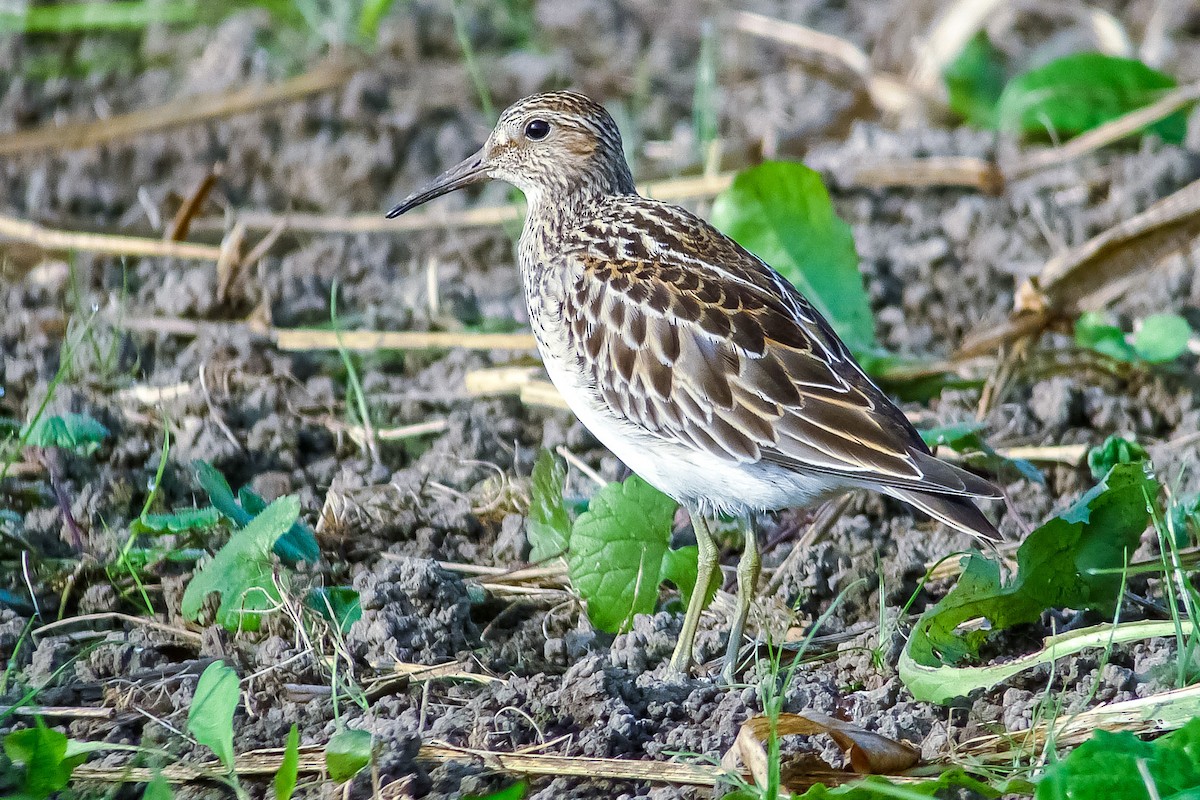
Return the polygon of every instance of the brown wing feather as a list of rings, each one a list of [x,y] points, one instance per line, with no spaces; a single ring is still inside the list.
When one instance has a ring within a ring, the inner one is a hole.
[[[688,212],[651,201],[632,203],[625,197],[619,208],[568,236],[564,254],[577,278],[563,305],[574,350],[601,397],[615,413],[656,434],[734,462],[768,461],[799,470],[823,472],[882,485],[946,494],[996,496],[996,490],[984,480],[934,458],[906,418],[864,374],[828,324],[802,295],[753,255]],[[642,232],[652,232],[656,248],[646,246]]]

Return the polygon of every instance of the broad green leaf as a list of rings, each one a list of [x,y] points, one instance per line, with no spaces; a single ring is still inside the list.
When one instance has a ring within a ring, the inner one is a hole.
[[[181,610],[186,619],[197,620],[205,598],[214,591],[222,596],[215,620],[228,630],[258,630],[262,613],[277,607],[281,600],[274,578],[271,559],[272,547],[276,540],[293,525],[299,514],[299,500],[293,496],[277,499],[243,529],[234,532],[228,541],[211,560],[199,568],[186,588],[182,599]]]
[[[72,771],[82,758],[67,758],[68,740],[66,735],[46,727],[39,717],[34,727],[11,732],[4,737],[3,748],[6,756],[13,764],[24,768],[19,784],[25,797],[41,800],[47,798],[66,787]]]
[[[572,531],[568,553],[568,566],[571,583],[586,601],[589,618],[596,627],[607,632],[615,632],[628,628],[634,615],[653,611],[656,604],[664,556],[668,549],[676,505],[674,501],[635,475],[621,483],[610,483],[600,490],[585,512],[577,518]]]
[[[571,528],[571,522],[565,506],[563,495],[566,473],[562,464],[549,450],[542,450],[532,472],[530,509],[527,521],[527,537],[531,547],[530,560],[540,562],[565,553]]]
[[[1200,717],[1179,729],[1151,742],[1143,741],[1132,733],[1097,730],[1092,737],[1074,750],[1063,760],[1050,765],[1037,785],[1036,800],[1194,800],[1200,796]]]
[[[801,164],[792,162],[767,162],[739,173],[730,187],[715,199],[712,211],[712,223],[770,265],[799,289],[827,320],[852,351],[867,352],[875,346],[874,324],[849,225],[839,218],[818,173]]]
[[[1188,322],[1178,314],[1163,313],[1152,315],[1144,319],[1133,337],[1132,345],[1138,356],[1143,360],[1150,363],[1160,363],[1172,361],[1187,352],[1189,339],[1192,332]]]
[[[528,789],[528,784],[522,780],[516,782],[505,788],[485,795],[467,795],[463,796],[463,800],[521,800],[526,796]]]
[[[343,635],[348,632],[351,626],[361,618],[362,610],[359,593],[350,587],[335,586],[312,588],[305,597],[305,605],[318,613],[328,621]]]
[[[56,416],[41,417],[28,432],[26,439],[29,445],[46,448],[54,447],[74,450],[87,454],[93,453],[110,434],[108,428],[87,414],[69,413]]]
[[[981,646],[992,633],[1015,625],[1036,621],[1044,610],[1055,608],[1092,609],[1110,615],[1117,601],[1122,579],[1121,571],[1134,551],[1149,520],[1147,500],[1156,498],[1159,488],[1146,463],[1116,465],[1104,479],[1067,510],[1043,524],[1026,539],[1017,552],[1018,571],[1010,583],[1002,583],[999,564],[976,554],[969,556],[961,578],[949,594],[923,614],[914,627],[901,661],[900,676],[918,699],[945,702],[947,696],[922,684],[914,690],[913,676],[921,677],[921,669],[955,666],[978,655]],[[977,619],[985,619],[990,624],[960,635],[956,629],[963,623]]]
[[[686,546],[676,549],[667,549],[663,557],[660,581],[670,581],[679,591],[685,608],[689,603],[698,578],[698,548],[694,546]],[[713,575],[705,597],[705,605],[711,602],[722,582],[721,570],[716,570]]]
[[[290,800],[295,789],[298,777],[299,755],[299,736],[297,724],[293,723],[288,734],[283,758],[279,768],[274,777],[273,785],[276,800]]]
[[[1035,136],[1051,136],[1064,139],[1092,129],[1121,115],[1153,103],[1177,85],[1174,79],[1135,60],[1091,52],[1068,55],[1014,78],[1004,88],[996,107],[996,120],[999,128]],[[1176,112],[1147,128],[1169,143],[1181,144],[1186,136],[1187,110]]]
[[[333,781],[340,783],[352,778],[370,763],[372,755],[372,737],[369,731],[343,728],[337,731],[327,744],[325,754],[326,767]]]
[[[950,108],[972,125],[982,128],[992,128],[995,124],[995,109],[1005,85],[1006,73],[1004,56],[991,42],[985,31],[981,31],[966,44],[963,50],[943,71],[943,79],[947,89]]]
[[[1087,463],[1091,472],[1093,479],[1099,480],[1118,464],[1126,464],[1137,463],[1148,460],[1149,456],[1145,449],[1135,441],[1127,440],[1119,436],[1113,435],[1108,437],[1101,445],[1091,448],[1087,455]]]
[[[147,784],[142,796],[142,800],[173,800],[173,792],[169,783],[161,774],[158,774]]]
[[[923,701],[944,704],[958,697],[965,697],[975,690],[993,687],[1017,675],[1039,666],[1052,665],[1074,654],[1087,649],[1106,649],[1116,645],[1174,635],[1176,631],[1172,621],[1138,621],[1114,625],[1106,623],[1045,638],[1037,651],[991,665],[975,667],[954,667],[943,664],[931,665],[917,663],[906,651],[901,654],[898,670],[902,680],[913,696]]]
[[[154,535],[173,534],[194,531],[206,531],[216,526],[223,519],[221,514],[213,505],[201,508],[189,508],[179,509],[167,514],[146,514],[133,521],[130,528],[135,535]]]
[[[267,506],[265,501],[248,487],[242,487],[237,497],[220,471],[207,462],[198,460],[194,464],[197,479],[207,494],[212,505],[239,527],[244,527]],[[320,551],[313,531],[298,520],[274,545],[274,551],[287,566],[294,566],[300,562],[316,563],[320,556]]]
[[[1137,353],[1126,340],[1125,333],[1113,323],[1108,315],[1102,312],[1085,312],[1076,320],[1074,333],[1076,344],[1082,347],[1091,349],[1117,360],[1131,362],[1137,359]]]
[[[1007,469],[1011,469],[1026,479],[1035,483],[1044,484],[1044,476],[1033,464],[1023,459],[1011,459],[999,454],[982,437],[981,432],[985,426],[977,422],[965,422],[936,427],[919,431],[922,438],[929,447],[945,446],[962,455],[966,464],[996,473],[1000,473]]]
[[[199,679],[188,715],[187,728],[197,741],[210,748],[228,770],[232,770],[234,766],[233,732],[232,721],[239,699],[239,682],[236,672],[221,661],[216,661],[208,666]]]

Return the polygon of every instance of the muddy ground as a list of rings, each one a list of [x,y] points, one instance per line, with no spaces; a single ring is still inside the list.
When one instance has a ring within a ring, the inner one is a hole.
[[[478,579],[437,562],[512,569],[525,565],[523,483],[540,449],[563,446],[608,480],[624,470],[567,412],[525,405],[514,397],[470,399],[462,386],[467,371],[529,360],[529,353],[460,351],[372,354],[358,362],[373,419],[382,428],[445,419],[445,431],[385,446],[375,465],[345,432],[346,374],[335,353],[284,353],[242,328],[216,326],[198,338],[126,329],[112,314],[228,322],[266,313],[279,327],[326,325],[332,283],[339,283],[343,326],[395,330],[459,330],[497,319],[525,323],[510,229],[486,227],[359,235],[288,234],[220,300],[214,264],[153,258],[41,257],[6,245],[0,311],[0,415],[24,419],[49,391],[66,332],[100,308],[92,329],[102,348],[81,347],[48,409],[91,413],[114,433],[97,455],[64,459],[62,487],[86,535],[83,567],[42,470],[30,469],[0,487],[0,504],[20,515],[8,525],[35,549],[26,581],[16,538],[0,538],[0,660],[14,664],[1,707],[41,684],[37,705],[121,708],[115,719],[52,719],[74,738],[162,746],[186,758],[197,754],[166,726],[183,727],[197,672],[220,657],[252,679],[236,721],[239,750],[281,745],[294,721],[304,744],[323,745],[334,730],[327,671],[282,613],[255,635],[230,636],[209,627],[198,640],[110,619],[22,639],[34,597],[45,623],[62,614],[138,613],[104,573],[141,508],[159,464],[164,425],[174,437],[156,505],[163,510],[202,500],[189,464],[202,458],[269,498],[295,492],[314,526],[331,492],[351,508],[320,528],[323,559],[299,581],[354,586],[365,611],[345,642],[359,679],[388,671],[395,661],[429,665],[455,660],[490,683],[439,680],[390,689],[364,709],[343,701],[340,713],[380,741],[379,776],[422,798],[484,792],[511,779],[475,760],[439,765],[415,760],[421,741],[503,751],[540,745],[547,754],[665,760],[680,752],[718,759],[760,702],[754,688],[719,689],[710,675],[673,686],[663,680],[681,616],[661,611],[616,638],[593,631],[579,604],[560,592],[520,599],[479,589]],[[852,224],[882,344],[902,354],[947,356],[969,331],[1005,318],[1017,286],[1051,258],[1200,177],[1196,152],[1146,139],[1014,181],[995,197],[968,189],[862,189],[839,180],[855,165],[878,156],[995,155],[995,137],[934,118],[904,125],[865,112],[853,87],[815,71],[781,46],[718,27],[718,111],[727,169],[770,155],[802,157],[828,179],[839,211]],[[0,212],[57,227],[161,236],[161,226],[218,161],[224,168],[204,216],[241,208],[326,214],[378,213],[475,148],[488,130],[454,35],[449,3],[410,2],[383,23],[379,47],[343,88],[300,103],[97,147],[0,159]],[[763,605],[775,619],[793,605],[804,625],[851,585],[823,633],[846,633],[824,659],[798,670],[786,708],[831,713],[912,744],[935,760],[975,734],[1027,728],[1051,675],[1036,670],[948,709],[913,701],[893,670],[905,630],[879,644],[877,552],[888,615],[897,615],[931,562],[971,543],[877,497],[861,496],[808,552],[789,560],[805,518],[797,511],[762,521],[766,573],[779,588]],[[502,5],[467,4],[467,23],[498,106],[538,89],[572,86],[604,99],[616,110],[642,181],[697,172],[701,162],[691,135],[693,88],[703,18],[723,19],[715,6],[690,0],[534,2],[529,40],[502,25]],[[250,10],[211,27],[71,40],[0,38],[0,132],[147,108],[174,98],[279,78],[281,66],[262,46],[272,23]],[[1097,443],[1116,432],[1146,443],[1162,476],[1184,475],[1181,494],[1198,490],[1193,446],[1176,447],[1200,427],[1195,360],[1154,372],[1025,374],[984,419],[993,446]],[[894,67],[928,18],[907,2],[750,3],[756,10],[843,36]],[[1068,710],[1166,689],[1170,641],[1116,648],[1102,672],[1094,652],[1058,663],[1052,687]],[[1188,250],[1115,307],[1125,324],[1153,310],[1175,309],[1200,327],[1200,272]],[[1028,526],[1072,502],[1092,483],[1085,466],[1048,465],[1044,487],[1005,475],[1013,509]],[[558,777],[534,779],[532,797],[709,797],[712,790]],[[134,50],[136,64],[58,80],[23,76],[33,58],[77,58],[113,40]],[[1039,60],[1082,46],[1075,23],[1045,20],[1016,29],[1005,48]],[[178,613],[189,564],[162,564],[147,589],[162,622],[195,631]],[[979,390],[950,389],[905,409],[926,424],[973,419]],[[1184,81],[1200,78],[1195,18],[1170,28],[1163,66]],[[837,768],[845,759],[826,737],[790,737],[784,752],[817,754]],[[724,650],[721,603],[704,621],[699,644],[711,660]],[[1109,4],[1136,42],[1154,3]],[[442,209],[507,202],[505,186],[439,200]],[[130,386],[185,386],[177,398],[144,404],[128,398]],[[910,611],[918,612],[950,587],[945,580],[920,590]],[[1001,504],[990,511],[1015,541],[1024,526]],[[587,496],[595,484],[572,467],[570,491]],[[1055,617],[1058,630],[1099,621],[1083,614]],[[1012,645],[1020,649],[1050,631],[1050,618]],[[201,784],[179,789],[179,796],[222,794]],[[1042,345],[1067,351],[1070,338],[1052,333]],[[351,794],[369,796],[370,780],[360,775]],[[1143,577],[1129,587],[1141,596],[1155,588]]]

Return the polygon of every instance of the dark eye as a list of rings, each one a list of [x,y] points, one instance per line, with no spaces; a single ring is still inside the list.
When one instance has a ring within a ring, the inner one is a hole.
[[[540,140],[545,138],[550,132],[550,125],[546,120],[540,119],[532,119],[527,124],[525,128],[525,135],[528,139],[535,140]]]

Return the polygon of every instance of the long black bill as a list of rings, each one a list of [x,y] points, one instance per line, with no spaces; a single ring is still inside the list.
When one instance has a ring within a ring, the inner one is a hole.
[[[390,219],[395,218],[412,209],[438,197],[472,184],[484,182],[489,179],[484,164],[484,155],[482,150],[448,170],[427,185],[404,200],[390,211],[386,217]]]

